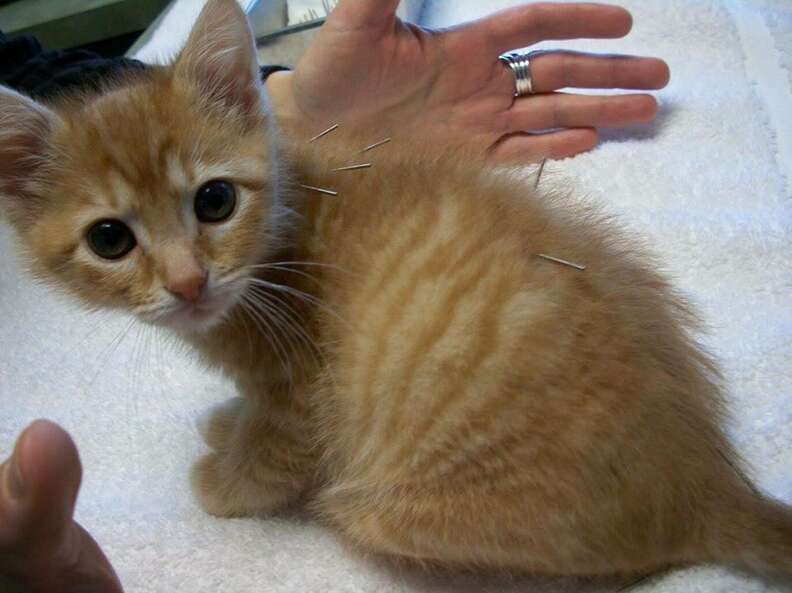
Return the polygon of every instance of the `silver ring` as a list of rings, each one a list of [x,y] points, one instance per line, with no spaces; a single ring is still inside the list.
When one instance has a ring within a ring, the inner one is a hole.
[[[533,84],[530,65],[529,53],[510,52],[499,57],[499,60],[509,67],[514,77],[515,83],[515,88],[514,97],[520,97],[533,94]]]

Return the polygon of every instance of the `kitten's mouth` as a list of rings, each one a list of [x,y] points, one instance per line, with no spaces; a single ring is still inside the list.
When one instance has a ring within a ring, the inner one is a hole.
[[[237,291],[225,290],[204,296],[196,302],[184,302],[180,303],[158,319],[158,323],[177,330],[192,332],[204,332],[215,327],[226,320],[240,297]]]
[[[192,320],[203,322],[217,316],[219,312],[217,306],[210,305],[200,302],[193,305],[189,305],[185,307],[185,315]]]

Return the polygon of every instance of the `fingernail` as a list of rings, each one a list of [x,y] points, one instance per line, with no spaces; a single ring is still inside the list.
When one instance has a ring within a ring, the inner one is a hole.
[[[24,495],[24,483],[21,472],[18,465],[16,451],[6,464],[6,485],[10,494],[13,499],[21,499]]]

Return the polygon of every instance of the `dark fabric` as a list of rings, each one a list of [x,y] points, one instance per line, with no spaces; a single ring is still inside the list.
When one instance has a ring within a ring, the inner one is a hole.
[[[260,67],[261,77],[262,81],[266,81],[267,78],[272,74],[276,72],[283,71],[287,71],[290,69],[284,66],[274,65],[268,65]]]
[[[55,51],[45,51],[37,40],[30,36],[20,36],[10,39],[0,31],[0,83],[28,95],[45,100],[72,89],[86,89],[97,88],[103,79],[122,70],[146,68],[144,64],[138,61],[125,58],[105,58],[89,51],[79,50]]]
[[[10,39],[0,31],[0,83],[35,98],[46,100],[70,90],[95,89],[108,77],[123,71],[134,69],[141,70],[146,68],[145,64],[137,60],[125,58],[105,58],[95,53],[83,50],[45,51],[36,38],[29,36],[18,36]],[[288,69],[281,66],[263,66],[261,70],[263,81],[272,73]]]

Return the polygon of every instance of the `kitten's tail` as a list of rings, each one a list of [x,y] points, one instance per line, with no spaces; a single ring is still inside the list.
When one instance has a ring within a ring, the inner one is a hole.
[[[716,525],[708,546],[710,553],[720,562],[730,563],[754,572],[792,579],[792,507],[776,501],[754,494],[745,497],[737,509],[728,515],[722,516],[720,524]]]

